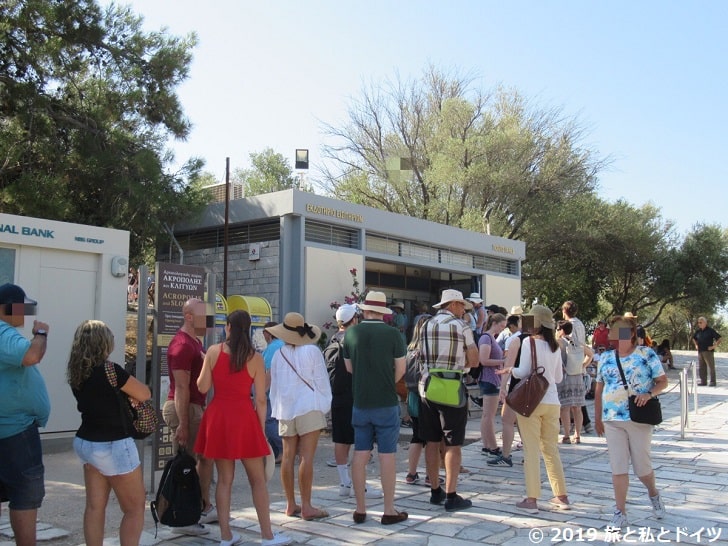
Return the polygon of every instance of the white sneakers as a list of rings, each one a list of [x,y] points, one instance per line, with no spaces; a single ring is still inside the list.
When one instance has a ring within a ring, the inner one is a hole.
[[[261,544],[263,546],[284,546],[289,544],[293,541],[291,538],[281,533],[274,533],[273,539],[262,539]]]
[[[656,519],[662,519],[665,514],[665,507],[660,495],[659,496],[659,492],[655,497],[650,497],[651,505],[652,503],[653,514]]]
[[[355,495],[354,489],[352,485],[340,485],[339,494],[340,497],[354,497]],[[368,498],[382,498],[383,494],[381,490],[374,488],[368,487],[366,488],[365,497]]]
[[[608,527],[615,530],[621,529],[628,526],[628,521],[627,516],[615,507],[612,519]]]
[[[233,532],[232,534],[232,538],[229,540],[221,540],[219,544],[221,545],[219,546],[233,546],[240,543],[242,540],[242,536],[238,533]]]
[[[203,511],[200,518],[199,523],[204,524],[213,523],[218,521],[218,516],[217,511],[214,505],[211,505],[209,509],[205,512]]]

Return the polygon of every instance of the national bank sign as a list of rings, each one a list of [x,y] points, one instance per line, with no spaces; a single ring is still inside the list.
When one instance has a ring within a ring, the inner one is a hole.
[[[0,224],[0,233],[7,233],[17,235],[36,237],[46,239],[55,239],[54,231],[56,230],[44,229],[26,226],[19,226],[15,224]]]

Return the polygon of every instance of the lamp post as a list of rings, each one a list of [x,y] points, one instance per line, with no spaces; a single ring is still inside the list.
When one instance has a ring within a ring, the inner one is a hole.
[[[295,149],[295,169],[300,172],[298,173],[299,177],[299,189],[303,189],[303,180],[304,174],[303,170],[308,170],[309,166],[309,149]]]

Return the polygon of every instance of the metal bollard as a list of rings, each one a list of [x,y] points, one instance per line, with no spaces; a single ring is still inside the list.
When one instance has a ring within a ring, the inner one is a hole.
[[[688,384],[687,369],[683,368],[680,372],[679,378],[680,396],[680,439],[685,440],[685,430],[688,425]]]

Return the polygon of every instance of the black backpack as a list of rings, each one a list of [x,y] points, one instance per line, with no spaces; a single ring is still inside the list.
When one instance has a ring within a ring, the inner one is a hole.
[[[333,396],[334,395],[350,395],[352,388],[351,384],[352,380],[351,375],[346,371],[343,354],[343,347],[341,341],[341,337],[338,332],[332,338],[330,342],[324,350],[323,354],[329,376]]]
[[[158,523],[173,527],[179,527],[197,524],[199,520],[204,507],[198,474],[196,470],[196,460],[185,449],[180,447],[176,456],[166,462],[156,495],[155,500],[150,503],[151,512],[155,525],[155,539],[156,537],[156,528]]]

